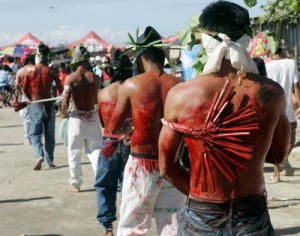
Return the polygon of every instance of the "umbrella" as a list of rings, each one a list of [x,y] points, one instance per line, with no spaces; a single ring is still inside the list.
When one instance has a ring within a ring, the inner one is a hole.
[[[0,54],[2,54],[14,57],[23,57],[29,50],[27,46],[23,45],[16,45],[14,46],[10,46],[6,47],[1,50],[0,49]]]

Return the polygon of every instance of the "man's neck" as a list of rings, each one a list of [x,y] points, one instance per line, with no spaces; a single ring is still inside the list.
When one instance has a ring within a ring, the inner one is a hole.
[[[278,54],[274,55],[272,55],[271,58],[273,60],[277,60],[284,59]]]

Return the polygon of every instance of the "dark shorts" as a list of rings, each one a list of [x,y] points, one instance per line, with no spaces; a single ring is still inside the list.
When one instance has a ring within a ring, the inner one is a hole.
[[[222,204],[214,203],[201,202],[190,199],[186,201],[186,206],[183,208],[179,217],[179,223],[178,236],[198,236],[202,235],[209,236],[219,236],[223,235],[242,236],[252,235],[253,236],[273,236],[275,233],[270,221],[270,219],[265,200],[263,196],[254,198],[233,203],[226,203]]]

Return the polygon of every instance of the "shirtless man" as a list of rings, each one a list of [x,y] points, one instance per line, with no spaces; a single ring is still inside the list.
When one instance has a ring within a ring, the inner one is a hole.
[[[116,150],[106,159],[104,155],[100,155],[97,168],[95,187],[97,192],[98,210],[97,218],[100,224],[102,224],[105,230],[105,235],[108,236],[113,234],[113,227],[112,223],[116,220],[116,199],[118,186],[118,182],[120,182],[120,187],[122,190],[124,168],[128,158],[130,150],[130,145],[123,143],[123,135],[110,134],[109,129],[109,123],[118,98],[118,93],[124,81],[132,76],[132,64],[129,58],[125,55],[119,58],[120,52],[118,49],[113,56],[117,59],[113,60],[112,71],[111,84],[100,91],[97,98],[99,106],[98,112],[102,127],[104,128],[103,147],[110,142],[116,142]]]
[[[206,33],[202,33],[203,45],[209,57],[202,74],[197,78],[178,85],[171,89],[166,99],[163,126],[159,139],[159,162],[161,175],[169,181],[188,197],[186,204],[181,213],[178,235],[269,235],[275,235],[269,216],[265,201],[262,195],[263,167],[265,162],[281,162],[286,154],[289,140],[289,125],[285,112],[285,97],[284,92],[278,84],[265,77],[258,75],[258,70],[246,51],[247,46],[246,42],[248,37],[245,33],[250,25],[249,16],[247,10],[233,3],[218,0],[204,9],[200,17],[200,25]],[[183,137],[190,153],[191,170],[190,175],[183,171],[175,157],[178,146]]]
[[[81,160],[81,151],[83,147],[85,147],[85,151],[92,165],[94,173],[96,173],[97,164],[101,146],[102,138],[102,133],[97,113],[95,109],[95,105],[97,100],[98,88],[99,88],[101,79],[92,72],[92,68],[89,63],[89,54],[85,47],[79,46],[74,49],[70,66],[74,68],[74,72],[66,77],[63,94],[62,109],[62,114],[65,118],[69,116],[68,133],[68,159],[70,175],[69,183],[73,186],[66,191],[73,192],[79,192],[83,181],[82,177]],[[71,114],[68,113],[71,98],[72,98],[71,107]]]
[[[37,103],[32,103],[30,106],[30,122],[29,135],[31,143],[33,147],[35,157],[37,162],[33,170],[40,170],[42,167],[42,163],[44,160],[44,154],[43,145],[41,139],[41,135],[44,134],[45,138],[45,152],[47,164],[50,168],[55,167],[53,163],[54,159],[53,155],[55,147],[55,119],[54,102]],[[26,74],[23,85],[22,83],[24,93],[30,101],[34,101],[51,98],[51,86],[53,81],[56,82],[58,90],[62,92],[63,90],[57,73],[52,69],[48,67],[48,58],[50,50],[46,45],[40,44],[37,50],[34,69],[30,71]]]
[[[137,51],[135,56],[140,74],[125,81],[119,92],[118,101],[111,119],[110,128],[113,134],[119,130],[131,109],[134,129],[131,141],[131,152],[124,171],[124,178],[120,211],[120,218],[117,231],[117,235],[121,236],[132,235],[144,235],[149,231],[151,224],[151,219],[154,211],[157,227],[157,235],[176,235],[177,229],[176,215],[178,208],[182,207],[184,199],[182,194],[177,191],[173,186],[165,186],[169,183],[163,181],[159,174],[158,161],[158,138],[162,126],[160,120],[163,115],[163,108],[166,96],[170,88],[177,84],[183,80],[163,72],[163,67],[165,55],[163,50],[155,47],[146,47],[149,43],[161,39],[158,33],[151,27],[147,27],[143,35],[139,37],[137,44],[145,46]]]
[[[26,75],[28,71],[34,70],[35,61],[34,60],[34,55],[30,55],[25,59],[24,66],[17,71],[16,75],[16,79],[15,88],[17,92],[17,99],[20,95],[21,97],[21,101],[29,101],[28,99],[22,91],[22,85]],[[29,103],[26,107],[21,110],[22,119],[23,127],[25,142],[29,144],[31,144],[29,136],[30,118],[29,112],[30,110],[30,105]]]

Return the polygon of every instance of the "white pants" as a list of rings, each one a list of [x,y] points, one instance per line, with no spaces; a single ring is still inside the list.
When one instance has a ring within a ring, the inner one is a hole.
[[[98,116],[96,111],[85,112],[76,110],[71,113],[69,120],[68,129],[68,161],[69,165],[70,175],[69,183],[75,187],[80,187],[83,181],[82,177],[81,158],[81,153],[83,146],[88,157],[91,163],[95,175],[96,172],[98,159],[100,153],[102,140],[102,133]]]
[[[25,140],[28,140],[29,142],[29,132],[30,128],[29,130],[30,124],[30,107],[29,103],[26,107],[21,110],[22,124],[23,124],[24,136]],[[27,97],[23,94],[22,95],[21,101],[29,101]]]
[[[180,210],[184,205],[186,197],[168,182],[160,177],[159,170],[158,168],[149,172],[140,162],[141,158],[135,158],[130,155],[124,171],[124,178],[120,211],[120,218],[116,236],[143,235],[148,235],[151,225],[152,216],[155,217],[157,229],[157,235],[166,236],[176,236],[178,227],[177,216]]]

